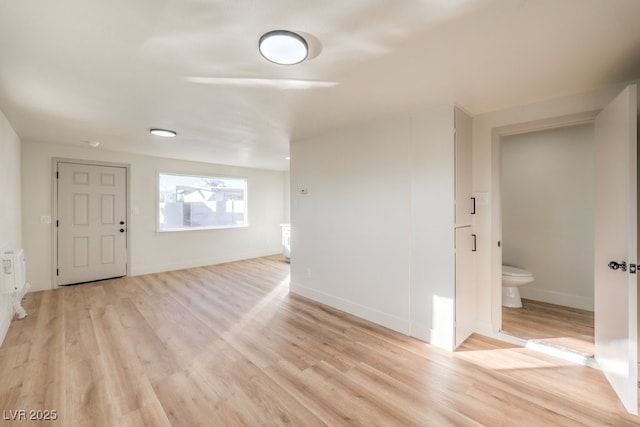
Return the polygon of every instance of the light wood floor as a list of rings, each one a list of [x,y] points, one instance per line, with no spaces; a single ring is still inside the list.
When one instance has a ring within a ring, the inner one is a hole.
[[[594,312],[530,300],[523,298],[523,308],[502,307],[503,321],[502,330],[525,338],[532,339],[577,351],[589,355],[594,355]]]
[[[308,426],[414,426],[481,425],[492,426],[639,425],[640,418],[627,415],[599,371],[479,336],[472,336],[458,352],[451,353],[288,293],[289,265],[274,258],[263,258],[230,264],[120,279],[29,294],[24,304],[30,316],[14,321],[0,350],[0,406],[6,416],[10,410],[57,410],[59,420],[42,425],[85,426],[264,426],[285,425]]]

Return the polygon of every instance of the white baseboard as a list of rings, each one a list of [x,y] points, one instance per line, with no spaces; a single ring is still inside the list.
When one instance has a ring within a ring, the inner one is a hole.
[[[175,262],[150,265],[132,266],[129,274],[133,276],[185,269],[238,261],[249,259],[281,254],[282,250],[280,246],[276,248],[257,252],[252,252],[241,254],[232,254],[224,256],[195,258],[195,259],[176,260]]]
[[[421,325],[416,324],[412,324],[411,329],[409,335],[422,341],[429,343],[431,342],[431,328],[426,328]]]
[[[478,322],[475,329],[474,330],[475,333],[489,337],[495,337],[496,333],[492,323],[488,322]]]
[[[28,293],[40,291],[49,290],[53,288],[52,282],[48,281],[46,282],[35,282],[31,283],[30,281],[31,286],[29,290],[28,289]]]
[[[368,307],[331,295],[304,286],[300,284],[291,282],[290,287],[291,292],[337,309],[401,333],[406,335],[410,335],[410,321],[407,319],[402,319],[384,312]]]
[[[194,259],[176,260],[175,262],[136,266],[131,264],[129,276],[134,276],[186,269],[237,261],[281,254],[282,250],[281,245],[274,248],[261,251],[252,252],[241,254],[233,254],[220,257],[205,257]],[[48,290],[53,289],[54,285],[50,282],[32,282],[29,292]]]
[[[593,298],[576,295],[561,293],[539,288],[525,286],[520,288],[520,293],[522,298],[538,301],[585,310],[592,311],[594,310],[594,302]]]

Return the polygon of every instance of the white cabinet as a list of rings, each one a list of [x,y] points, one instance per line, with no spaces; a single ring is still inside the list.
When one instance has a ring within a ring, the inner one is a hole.
[[[472,311],[474,295],[472,283],[473,266],[472,249],[473,239],[471,226],[472,220],[471,119],[458,108],[448,106],[419,112],[412,116],[412,136],[410,148],[411,168],[411,204],[412,231],[411,254],[411,303],[410,311],[411,335],[451,351],[470,334],[475,316]]]
[[[464,226],[471,225],[472,216],[475,212],[475,200],[472,194],[472,123],[471,118],[458,108],[454,108],[455,143],[455,213],[456,217],[455,222],[455,226]]]
[[[475,320],[475,290],[473,278],[474,266],[473,253],[476,249],[477,241],[472,229],[472,218],[476,211],[476,202],[472,192],[472,123],[471,118],[458,108],[455,108],[455,203],[456,207],[455,236],[455,313],[455,337],[454,348],[460,345],[473,331]]]
[[[475,321],[475,291],[473,269],[474,262],[473,253],[476,248],[476,239],[471,226],[456,227],[455,232],[455,303],[454,311],[455,321],[455,337],[454,348],[459,346],[473,332]]]

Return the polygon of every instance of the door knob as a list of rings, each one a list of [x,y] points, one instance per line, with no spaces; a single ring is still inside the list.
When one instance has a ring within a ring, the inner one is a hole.
[[[122,233],[125,231],[122,227],[119,231]]]
[[[124,225],[125,222],[124,221],[120,221],[120,225]]]
[[[619,269],[624,272],[625,271],[627,270],[627,266],[625,261],[621,261],[620,263],[614,261],[610,261],[612,262],[609,262],[608,267],[613,270],[617,270]]]

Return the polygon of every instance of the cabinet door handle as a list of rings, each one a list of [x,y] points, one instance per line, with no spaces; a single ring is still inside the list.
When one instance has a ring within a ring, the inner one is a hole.
[[[477,250],[477,238],[476,234],[472,234],[472,252],[476,252]]]
[[[475,197],[471,197],[472,206],[471,207],[471,214],[474,215],[476,214],[476,199]]]

